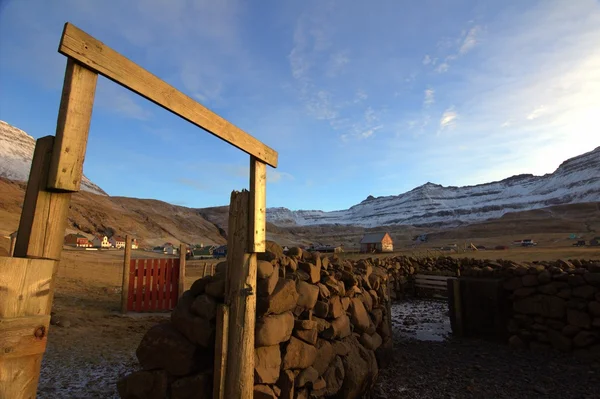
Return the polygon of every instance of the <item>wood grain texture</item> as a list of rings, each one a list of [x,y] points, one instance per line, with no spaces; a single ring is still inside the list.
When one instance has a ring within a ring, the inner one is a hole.
[[[182,243],[179,249],[180,250],[179,257],[179,271],[178,294],[178,298],[181,298],[186,288],[185,284],[186,264],[186,260],[187,246]]]
[[[229,215],[229,223],[228,238],[226,302],[229,306],[230,313],[227,358],[225,398],[236,399],[249,398],[253,396],[254,376],[254,351],[256,308],[256,295],[257,263],[256,254],[251,254],[247,252],[249,241],[249,208],[250,196],[248,191],[236,192],[234,191],[231,196]]]
[[[270,165],[276,168],[278,153],[255,138],[174,88],[168,84],[78,28],[68,22],[65,26],[59,48],[59,52],[78,61],[94,71],[127,88],[236,147]]]
[[[213,395],[213,399],[225,399],[225,391],[227,356],[228,349],[229,321],[229,307],[223,303],[217,306],[216,331],[216,338],[214,362]]]
[[[250,214],[249,223],[249,252],[258,253],[265,252],[266,248],[266,164],[262,162],[254,157],[250,157],[250,203],[249,210]]]
[[[132,240],[130,235],[126,235],[125,244],[124,255],[122,281],[121,304],[121,313],[127,313],[128,306],[129,292],[129,284],[131,276],[131,242]]]
[[[0,398],[20,399],[25,398],[35,398],[36,394],[42,356],[48,331],[49,315],[51,307],[51,291],[53,278],[58,262],[51,260],[0,257],[0,353],[5,355],[0,357]]]
[[[96,85],[98,74],[69,58],[67,62],[56,132],[48,180],[48,189],[53,190],[75,192],[79,191],[81,181],[83,173],[83,164],[85,156],[94,100]]]

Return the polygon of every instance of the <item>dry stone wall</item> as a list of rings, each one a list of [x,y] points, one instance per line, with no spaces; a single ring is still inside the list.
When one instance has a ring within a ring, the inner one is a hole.
[[[412,279],[415,273],[490,278],[501,278],[511,312],[506,327],[509,333],[509,344],[514,347],[541,350],[552,348],[565,352],[573,352],[584,357],[600,360],[600,260],[561,260],[545,262],[517,262],[505,260],[479,260],[467,258],[457,259],[446,257],[418,259],[403,256],[381,259],[380,263],[390,274],[390,283],[397,298],[412,291]]]
[[[379,368],[387,364],[392,346],[388,273],[378,260],[347,261],[337,257],[306,252],[298,248],[291,248],[287,255],[275,244],[269,243],[267,252],[259,255],[257,274],[257,317],[255,335],[255,398],[360,398],[375,384]],[[122,398],[212,398],[212,387],[217,305],[224,302],[226,262],[221,262],[216,269],[216,274],[198,280],[183,295],[169,322],[154,326],[144,336],[136,352],[142,370],[130,374],[118,382],[118,390]]]

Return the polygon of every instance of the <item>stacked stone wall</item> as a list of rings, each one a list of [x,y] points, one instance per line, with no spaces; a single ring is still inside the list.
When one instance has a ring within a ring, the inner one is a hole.
[[[311,253],[292,247],[286,256],[276,244],[269,243],[267,252],[259,255],[257,271],[257,314],[255,334],[255,349],[254,398],[360,398],[370,390],[376,381],[379,369],[388,362],[392,346],[388,273],[378,260],[350,261],[317,253]],[[224,302],[226,262],[221,262],[216,269],[216,274],[196,281],[183,295],[169,321],[153,327],[145,335],[136,352],[142,370],[130,374],[117,382],[121,398],[212,398],[212,387],[217,305]]]

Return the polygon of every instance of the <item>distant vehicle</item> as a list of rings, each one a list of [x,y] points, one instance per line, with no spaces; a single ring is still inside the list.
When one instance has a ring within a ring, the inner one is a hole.
[[[578,242],[571,244],[574,246],[585,246],[586,244],[585,240],[581,240],[577,241]]]
[[[479,250],[485,250],[486,248],[486,247],[482,245],[478,245],[475,247]]]
[[[524,239],[526,240],[522,240],[521,245],[524,247],[534,246],[538,244],[531,239]]]

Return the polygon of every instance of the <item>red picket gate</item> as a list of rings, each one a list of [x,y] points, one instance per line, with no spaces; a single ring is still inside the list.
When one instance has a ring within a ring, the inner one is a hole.
[[[180,260],[175,258],[161,259],[156,258],[154,259],[130,259],[130,268],[129,285],[127,307],[128,311],[144,312],[153,311],[171,311],[176,305],[179,297],[178,293],[180,269]]]

